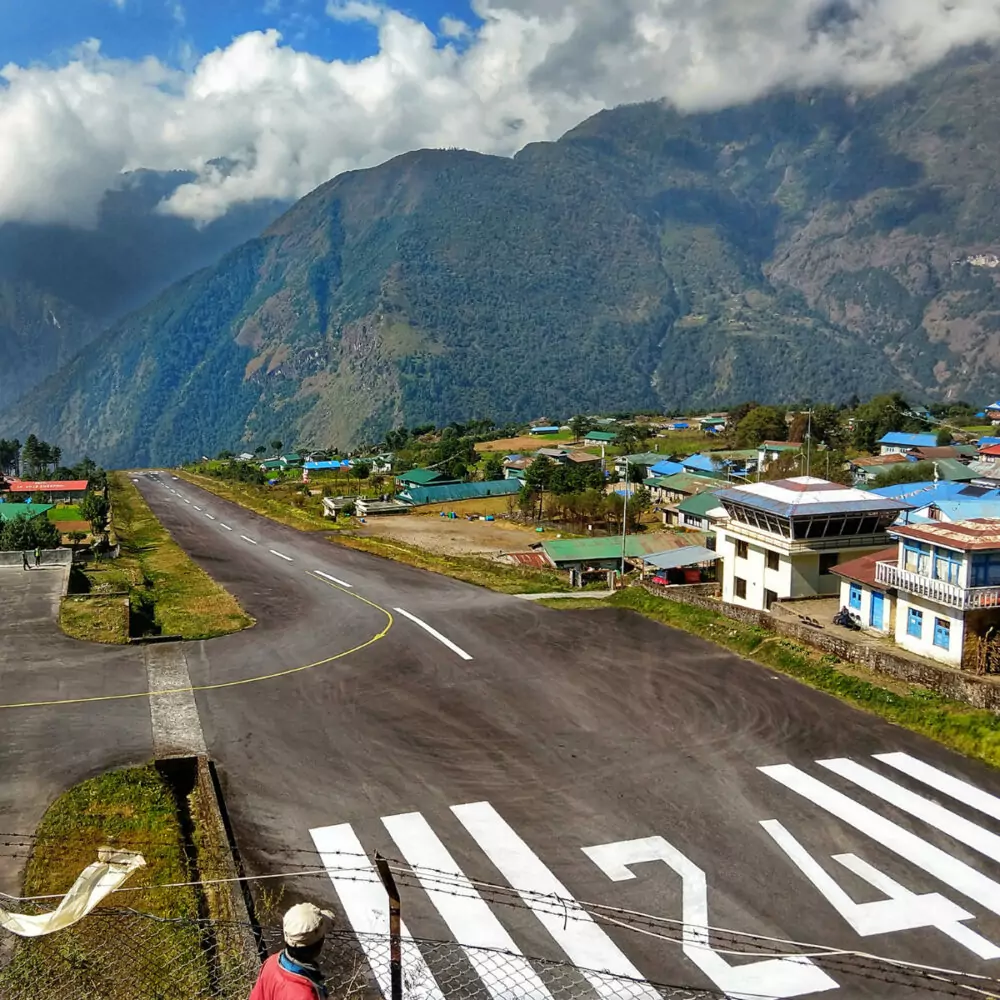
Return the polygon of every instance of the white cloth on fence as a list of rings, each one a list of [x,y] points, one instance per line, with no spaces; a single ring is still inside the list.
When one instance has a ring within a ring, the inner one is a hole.
[[[52,933],[66,928],[77,922],[94,909],[99,903],[146,863],[141,854],[110,848],[99,848],[98,860],[84,869],[53,912],[36,915],[13,913],[0,907],[0,927],[22,937],[36,937]]]

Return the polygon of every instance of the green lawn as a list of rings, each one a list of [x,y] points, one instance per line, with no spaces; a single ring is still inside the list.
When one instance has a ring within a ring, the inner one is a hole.
[[[78,521],[85,520],[82,516],[78,505],[60,505],[50,508],[47,512],[47,516],[50,521],[57,522]]]

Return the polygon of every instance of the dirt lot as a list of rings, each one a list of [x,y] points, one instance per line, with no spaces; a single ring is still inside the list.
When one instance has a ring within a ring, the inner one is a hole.
[[[393,539],[423,548],[431,552],[448,555],[479,555],[496,556],[503,552],[526,550],[530,544],[558,537],[560,533],[553,531],[536,532],[533,528],[499,519],[506,510],[506,500],[501,498],[420,508],[418,513],[370,519],[358,527],[358,534]],[[488,514],[492,513],[499,518],[494,522],[465,520],[465,513]],[[442,509],[448,511],[454,510],[458,515],[454,520],[440,515]]]
[[[488,452],[500,452],[507,454],[536,451],[540,448],[551,446],[555,447],[572,445],[573,441],[571,434],[564,432],[559,434],[547,435],[527,435],[511,438],[480,442],[476,444],[476,450],[481,453]]]

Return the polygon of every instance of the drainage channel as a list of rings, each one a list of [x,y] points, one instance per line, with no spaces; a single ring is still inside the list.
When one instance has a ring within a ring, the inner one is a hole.
[[[177,756],[157,759],[155,765],[170,789],[177,809],[188,879],[198,884],[208,879],[233,879],[244,875],[242,863],[236,851],[215,768],[205,756]],[[234,959],[241,964],[266,958],[263,936],[253,911],[251,898],[245,882],[229,882],[207,887],[201,884],[194,886],[202,952],[205,958],[212,995],[221,994],[228,978],[227,965]],[[219,927],[227,931],[224,941],[220,940]]]

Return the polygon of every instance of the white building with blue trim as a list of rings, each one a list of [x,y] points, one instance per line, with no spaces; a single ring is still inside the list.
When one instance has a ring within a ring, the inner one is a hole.
[[[977,673],[1000,672],[1000,519],[974,518],[956,522],[922,522],[894,525],[889,531],[898,540],[895,546],[837,566],[835,572],[841,579],[841,602],[858,614],[864,627],[893,637],[898,646],[924,657]]]

